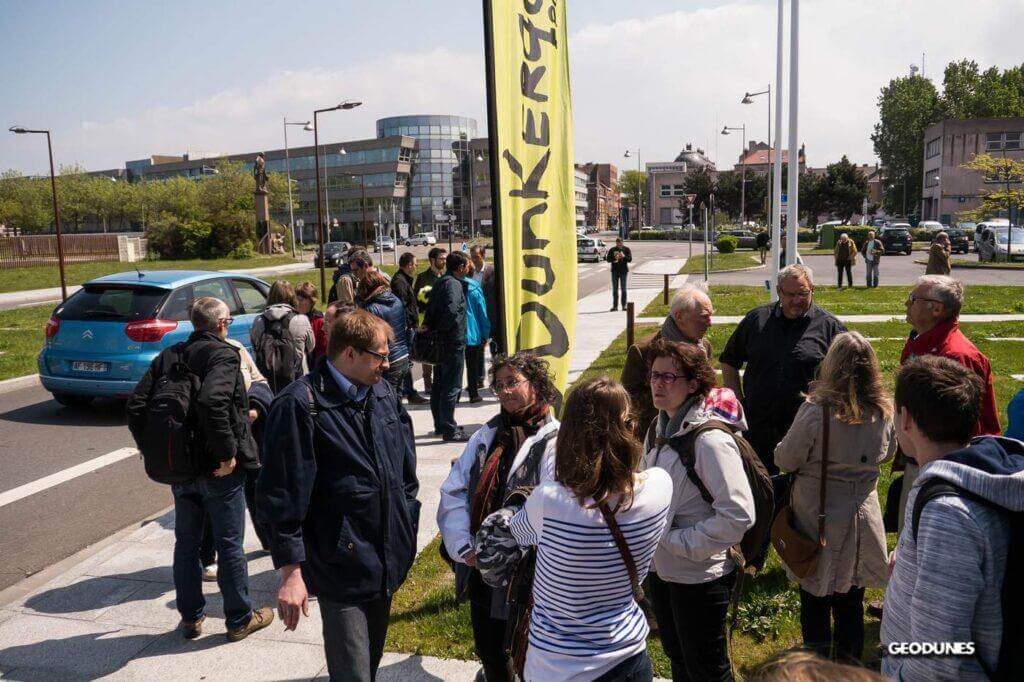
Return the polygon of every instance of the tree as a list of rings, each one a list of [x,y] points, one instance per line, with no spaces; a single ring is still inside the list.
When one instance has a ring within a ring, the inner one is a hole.
[[[963,167],[977,172],[994,183],[986,184],[993,189],[983,189],[980,206],[974,210],[958,212],[959,220],[979,222],[983,220],[999,216],[1013,208],[1019,211],[1024,204],[1024,166],[1024,162],[1004,157],[998,157],[987,154],[979,154]]]
[[[799,181],[798,204],[798,210],[806,217],[807,225],[812,228],[816,228],[819,215],[829,212],[826,188],[826,177],[809,172],[805,172],[800,175]]]
[[[868,194],[867,179],[858,167],[851,163],[845,155],[838,162],[828,165],[822,190],[825,207],[832,214],[846,223],[854,214],[862,211],[864,207],[864,201]]]
[[[642,201],[644,200],[643,194],[646,194],[646,173],[632,170],[625,170],[620,175],[616,185],[616,191],[621,197],[621,205],[625,207],[636,207],[638,198]],[[639,212],[636,217],[639,221]]]
[[[902,213],[904,206],[911,208],[919,205],[923,161],[924,131],[929,124],[935,121],[941,110],[937,91],[931,81],[916,75],[891,80],[882,90],[878,100],[880,122],[875,125],[872,136],[875,152],[887,170],[886,185],[883,200],[886,210],[891,213]]]
[[[699,212],[702,205],[710,210],[711,206],[711,195],[716,193],[717,187],[715,179],[706,167],[701,166],[692,169],[687,172],[684,177],[684,193],[696,195],[695,204],[695,212]]]
[[[14,170],[9,170],[0,175],[0,221],[12,227],[16,227],[28,234],[47,232],[53,222],[51,190],[49,180],[29,178]]]

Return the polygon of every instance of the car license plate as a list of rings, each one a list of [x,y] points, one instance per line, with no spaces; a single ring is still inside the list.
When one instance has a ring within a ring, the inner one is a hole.
[[[79,361],[72,362],[72,371],[97,373],[100,372],[106,372],[108,367],[108,363],[103,362]]]

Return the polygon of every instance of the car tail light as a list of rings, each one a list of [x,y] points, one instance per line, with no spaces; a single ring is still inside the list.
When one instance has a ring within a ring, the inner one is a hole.
[[[51,316],[45,326],[45,337],[49,339],[53,338],[58,333],[60,325],[60,320],[54,316]]]
[[[150,319],[131,322],[126,325],[125,332],[130,340],[141,342],[156,342],[161,340],[163,336],[177,328],[178,322],[171,320]]]

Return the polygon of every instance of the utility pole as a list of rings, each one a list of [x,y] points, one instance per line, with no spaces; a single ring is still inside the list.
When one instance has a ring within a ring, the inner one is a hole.
[[[798,126],[799,92],[799,0],[791,0],[790,55],[789,148],[788,203],[787,246],[786,261],[787,265],[795,263],[797,254],[799,210],[799,149]]]

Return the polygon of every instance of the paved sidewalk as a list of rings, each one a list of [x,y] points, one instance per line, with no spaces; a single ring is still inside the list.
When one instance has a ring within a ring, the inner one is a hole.
[[[226,643],[221,599],[215,583],[203,583],[207,601],[207,619],[202,638],[187,642],[176,629],[178,622],[171,568],[173,545],[173,510],[107,544],[25,596],[0,607],[0,677],[13,680],[58,679],[275,679],[321,679],[326,675],[317,605],[311,604],[310,618],[304,618],[295,632],[287,632],[279,621],[238,644]],[[579,300],[576,341],[571,367],[570,381],[581,373],[626,327],[624,314],[607,312],[611,302],[610,288]],[[461,446],[423,435],[417,437],[417,469],[422,507],[417,546],[419,551],[435,537],[439,488]],[[388,653],[382,665],[379,680],[474,680],[478,663]],[[250,525],[246,538],[253,605],[274,605],[278,580],[269,557],[261,553]],[[485,390],[485,402],[471,406],[461,402],[456,417],[469,430],[475,430],[497,412],[497,401]],[[416,434],[428,434],[433,425],[427,406],[410,408]],[[661,292],[660,288],[630,290],[630,296],[641,308]],[[650,272],[676,272],[682,263],[674,259],[646,269]]]
[[[49,303],[58,303],[61,299],[61,287],[48,288],[4,293],[0,293],[0,310],[5,310]],[[260,276],[271,276],[288,274],[312,269],[312,261],[284,265],[250,269],[242,269],[222,270],[222,272],[250,274]],[[76,285],[67,287],[69,296],[79,290],[81,286]],[[125,271],[130,271],[134,265],[140,265],[140,269],[144,269],[141,264],[125,263]]]

